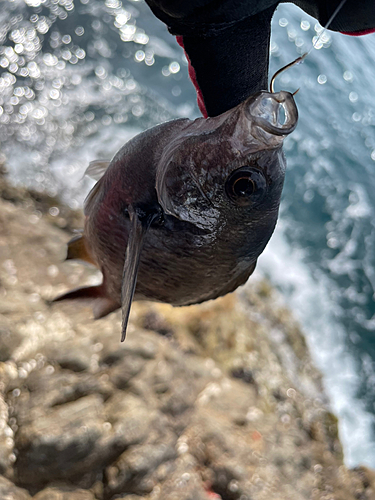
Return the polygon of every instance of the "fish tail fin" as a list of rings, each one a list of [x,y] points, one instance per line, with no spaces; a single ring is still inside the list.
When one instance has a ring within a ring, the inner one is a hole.
[[[94,318],[98,319],[103,317],[114,311],[120,307],[120,305],[111,299],[107,297],[103,284],[97,286],[83,287],[77,288],[72,290],[53,299],[52,302],[56,302],[66,300],[72,300],[77,299],[86,300],[88,299],[93,301],[93,310]]]
[[[86,262],[90,263],[94,265],[97,265],[90,253],[87,246],[86,240],[83,234],[78,234],[71,239],[68,243],[67,254],[66,260],[74,259],[78,260],[82,260]]]

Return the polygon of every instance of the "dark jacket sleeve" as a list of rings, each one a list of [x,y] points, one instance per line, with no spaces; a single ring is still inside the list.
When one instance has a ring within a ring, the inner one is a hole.
[[[272,0],[146,0],[152,10],[168,27],[171,33],[178,35],[178,42],[183,46],[189,62],[189,74],[197,90],[199,107],[204,116],[215,116],[237,105],[254,92],[267,88],[268,76],[269,48],[272,16],[279,2]],[[375,0],[346,0],[330,24],[328,29],[358,36],[375,31]],[[326,25],[337,8],[341,4],[341,0],[294,0],[294,3],[318,20],[322,26]]]

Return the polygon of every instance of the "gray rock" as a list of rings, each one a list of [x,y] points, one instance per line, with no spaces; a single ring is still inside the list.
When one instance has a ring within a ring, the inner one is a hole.
[[[214,499],[213,495],[209,496],[207,489],[209,488],[203,484],[201,474],[198,472],[199,464],[189,453],[185,453],[173,462],[173,469],[168,471],[156,498],[159,500],[205,500]],[[162,466],[158,468],[160,470]]]
[[[140,357],[146,360],[155,358],[158,350],[158,344],[148,332],[140,330],[138,330],[135,337],[130,335],[123,344],[119,342],[119,337],[111,331],[107,338],[101,353],[101,363],[112,365],[120,361],[124,358],[128,356]]]
[[[31,500],[31,497],[26,490],[20,488],[16,486],[10,481],[4,477],[0,475],[0,500]]]
[[[130,394],[118,393],[107,401],[105,408],[106,420],[111,423],[114,433],[122,449],[141,442],[146,438],[150,431],[150,427],[157,418],[157,413],[149,409],[141,399]]]
[[[61,342],[56,342],[52,343],[44,349],[44,353],[47,359],[52,360],[60,365],[61,368],[70,370],[74,372],[81,372],[90,368],[90,366],[94,352],[92,350],[92,342],[88,339],[83,339],[64,342],[61,346]]]
[[[0,500],[30,500],[32,495],[18,487],[25,486],[34,495],[33,500],[215,500],[302,500],[308,499],[375,500],[375,473],[365,468],[350,471],[344,465],[335,419],[322,389],[321,376],[312,363],[300,329],[268,284],[254,280],[240,292],[199,306],[176,308],[158,304],[138,303],[133,304],[126,343],[119,343],[121,317],[118,312],[98,321],[92,321],[89,304],[69,302],[49,305],[49,299],[66,290],[98,279],[97,272],[79,264],[63,263],[68,235],[52,225],[28,197],[28,209],[0,200],[0,313],[6,314],[0,339],[4,346],[0,363],[0,454]]]
[[[79,399],[90,394],[98,394],[104,399],[108,398],[111,393],[111,387],[106,379],[100,378],[96,378],[87,373],[77,374],[66,371],[60,371],[52,365],[48,364],[39,370],[34,370],[26,380],[18,380],[18,383],[13,382],[13,385],[20,385],[20,393],[12,394],[8,397],[16,413],[19,425],[25,425],[44,417],[48,410]]]
[[[131,495],[125,495],[125,496],[121,494],[122,495],[116,495],[110,499],[113,500],[145,500],[146,497],[142,496],[143,497],[136,495],[129,494]]]
[[[136,356],[128,355],[121,358],[120,362],[114,364],[109,371],[109,378],[112,383],[119,389],[125,389],[129,387],[129,383],[131,379],[141,372],[146,363],[146,359]]]
[[[150,432],[151,437],[150,442],[131,447],[126,451],[106,470],[107,486],[108,494],[112,494],[126,492],[144,495],[151,492],[158,482],[156,469],[162,464],[176,457],[176,438],[173,433],[163,432]]]
[[[0,362],[4,362],[10,359],[14,350],[18,346],[21,341],[22,336],[18,333],[10,321],[0,314]]]
[[[98,395],[90,395],[73,402],[51,409],[45,416],[41,416],[27,425],[21,427],[16,436],[16,446],[19,452],[16,468],[18,480],[23,484],[33,485],[36,475],[40,483],[67,478],[78,479],[86,472],[92,473],[120,453],[122,449],[117,446],[115,437],[111,431],[110,427],[105,425],[105,418],[102,398]]]
[[[0,393],[0,475],[8,472],[14,461],[12,458],[14,450],[14,435],[13,431],[9,425],[8,407],[4,400],[2,395]]]
[[[32,500],[95,500],[95,497],[93,493],[89,491],[81,489],[76,489],[68,487],[64,487],[58,488],[54,487],[50,487],[45,489],[41,491],[32,498]]]

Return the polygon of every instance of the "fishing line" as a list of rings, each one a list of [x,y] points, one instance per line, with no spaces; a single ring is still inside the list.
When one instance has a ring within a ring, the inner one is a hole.
[[[344,5],[347,0],[341,0],[341,1],[334,11],[321,31],[318,36],[314,37],[311,47],[309,50],[294,60],[278,70],[271,79],[270,84],[270,92],[274,94],[274,83],[276,78],[283,72],[291,67],[302,63],[304,60],[311,52],[316,46],[329,27]],[[294,95],[300,90],[298,89],[292,94]]]
[[[317,43],[319,42],[321,38],[324,34],[340,11],[346,2],[348,0],[342,0],[333,13],[317,37],[314,37],[315,39],[310,49],[306,54],[306,56],[310,54],[313,49],[316,48]]]

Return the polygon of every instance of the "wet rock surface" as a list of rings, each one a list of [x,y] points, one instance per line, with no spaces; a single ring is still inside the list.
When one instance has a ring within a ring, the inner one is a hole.
[[[120,343],[120,313],[114,313],[100,321],[93,321],[89,303],[49,303],[52,298],[70,288],[100,281],[99,272],[78,263],[63,262],[70,230],[80,224],[78,215],[50,210],[51,201],[11,188],[1,181],[0,218],[0,499],[27,500],[300,500],[375,500],[375,473],[363,467],[349,471],[344,465],[335,416],[331,412],[322,387],[320,374],[313,366],[300,329],[267,282],[255,278],[238,293],[198,306],[174,309],[166,305],[139,303],[133,306],[126,342]]]

